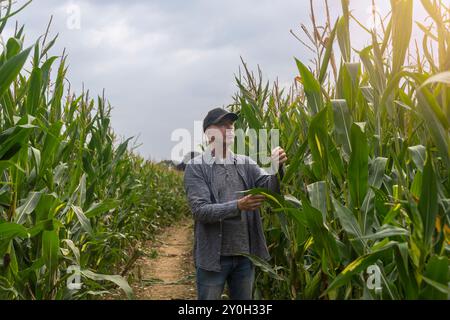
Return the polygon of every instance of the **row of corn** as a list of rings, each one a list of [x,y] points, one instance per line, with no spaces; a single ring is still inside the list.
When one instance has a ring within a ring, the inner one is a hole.
[[[49,39],[47,33],[28,49],[23,47],[24,29],[17,27],[13,36],[2,42],[0,60],[0,299],[84,299],[100,297],[112,289],[119,288],[130,298],[133,293],[127,279],[129,268],[140,254],[137,244],[142,240],[149,239],[163,226],[181,217],[187,211],[181,185],[182,179],[179,173],[148,161],[130,151],[130,138],[120,143],[111,128],[110,107],[103,96],[93,100],[87,91],[75,96],[66,85],[67,55],[53,56],[50,51],[57,38]],[[0,35],[4,30],[8,19],[23,8],[15,8],[11,1],[0,1],[3,8],[0,20]]]

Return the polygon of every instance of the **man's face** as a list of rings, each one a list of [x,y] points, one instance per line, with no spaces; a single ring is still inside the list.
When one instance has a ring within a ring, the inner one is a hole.
[[[214,125],[211,125],[207,130],[207,134],[210,141],[213,141],[217,143],[224,143],[228,146],[233,144],[235,136],[234,131],[234,122],[230,120],[224,120],[219,123]]]

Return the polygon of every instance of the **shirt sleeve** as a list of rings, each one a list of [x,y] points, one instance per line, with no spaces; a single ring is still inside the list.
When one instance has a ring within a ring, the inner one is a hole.
[[[195,164],[188,164],[185,170],[184,181],[184,185],[188,201],[195,220],[205,223],[216,223],[228,218],[235,217],[240,215],[240,211],[238,208],[238,200],[234,200],[222,203],[212,203],[211,198],[211,192],[201,171],[195,168]]]

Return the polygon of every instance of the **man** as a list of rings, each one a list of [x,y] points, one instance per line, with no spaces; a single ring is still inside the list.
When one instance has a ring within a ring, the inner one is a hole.
[[[208,145],[203,153],[190,161],[185,168],[184,185],[195,223],[194,228],[194,258],[196,269],[198,300],[219,300],[227,282],[231,299],[242,300],[252,299],[254,276],[254,267],[251,261],[240,253],[255,255],[266,260],[270,258],[267,247],[259,210],[266,197],[259,195],[240,196],[239,191],[260,187],[279,193],[279,182],[276,175],[270,175],[258,166],[255,161],[244,155],[234,154],[230,149],[234,142],[234,122],[238,119],[238,115],[217,107],[209,112],[203,122],[203,129],[208,138]],[[272,151],[272,161],[281,165],[286,162],[287,156],[282,148],[278,147]]]

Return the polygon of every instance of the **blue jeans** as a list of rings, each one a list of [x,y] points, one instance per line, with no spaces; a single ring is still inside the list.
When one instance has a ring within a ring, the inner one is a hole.
[[[221,271],[219,272],[209,271],[196,267],[197,285],[197,290],[198,300],[220,300],[226,281],[228,285],[231,300],[252,300],[252,294],[255,272],[253,263],[247,258],[243,256],[221,256],[220,262],[221,266]]]

